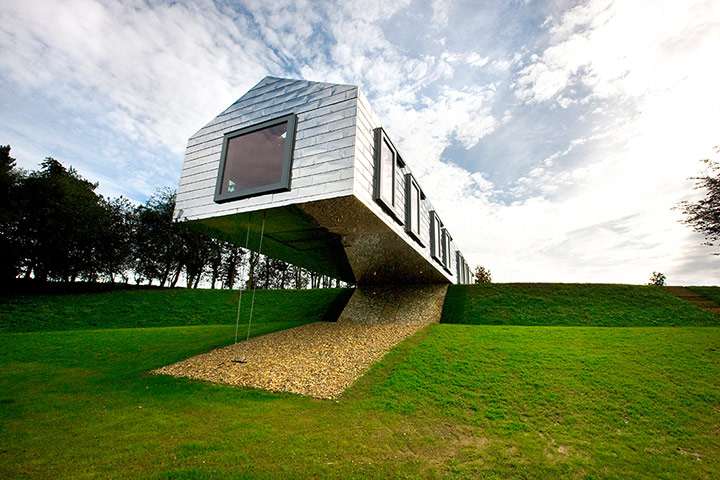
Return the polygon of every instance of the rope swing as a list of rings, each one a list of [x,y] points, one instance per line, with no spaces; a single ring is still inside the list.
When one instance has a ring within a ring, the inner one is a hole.
[[[253,314],[255,298],[255,282],[253,282],[251,305],[249,314],[246,341],[242,359],[237,359],[237,348],[234,348],[234,356],[231,361],[234,363],[247,363],[246,357],[247,353],[247,343],[249,339]],[[236,321],[235,338],[235,345],[237,345],[242,294],[242,288],[240,288]],[[258,260],[261,253],[264,234],[266,216],[266,212],[263,212],[262,224],[258,250]],[[251,213],[248,222],[248,226],[245,247],[246,251],[248,249],[249,241],[250,226],[252,215]]]

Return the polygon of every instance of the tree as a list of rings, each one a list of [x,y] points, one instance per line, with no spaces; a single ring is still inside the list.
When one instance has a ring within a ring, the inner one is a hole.
[[[716,246],[720,238],[720,163],[706,159],[701,161],[707,165],[703,176],[690,178],[696,181],[695,190],[705,190],[705,198],[695,202],[683,201],[678,205],[686,217],[683,223],[690,225],[695,231],[705,235],[705,245]],[[716,151],[720,152],[720,148],[716,147]],[[720,251],[713,254],[720,255]]]
[[[180,235],[182,241],[180,261],[180,267],[185,266],[187,288],[197,288],[213,253],[213,240],[208,236],[183,228]]]
[[[221,276],[221,268],[223,259],[224,245],[220,240],[211,238],[210,241],[208,263],[209,272],[211,275],[211,289],[215,289],[216,284]]]
[[[181,260],[183,241],[178,226],[173,220],[173,215],[175,204],[175,191],[170,189],[162,189],[155,192],[148,200],[145,205],[138,207],[134,217],[134,238],[133,247],[135,260],[134,268],[136,275],[149,281],[157,280],[162,287],[169,281],[171,286],[175,286],[183,267]]]
[[[480,284],[492,283],[491,272],[483,267],[478,265],[475,270],[475,282],[473,283]]]
[[[16,168],[16,159],[10,156],[11,146],[0,146],[0,280],[13,279],[19,273],[22,262],[22,251],[21,242],[18,233],[19,222],[21,217],[19,196],[21,183],[24,178],[24,174]]]
[[[35,278],[43,281],[50,278],[59,280],[72,281],[80,277],[93,279],[98,269],[94,262],[96,251],[101,248],[99,230],[103,214],[99,196],[94,192],[98,185],[85,180],[71,167],[67,169],[57,160],[47,156],[40,171],[30,173],[23,181],[20,188],[21,214],[18,232],[26,258],[26,276],[33,274]]]
[[[243,264],[244,254],[242,248],[228,243],[223,243],[223,253],[222,262],[220,268],[220,277],[222,280],[223,287],[232,290],[234,287],[236,279],[240,273],[240,270]]]
[[[666,277],[665,275],[659,272],[654,271],[652,275],[648,284],[648,285],[659,286],[663,286],[665,285]]]
[[[129,279],[128,270],[132,267],[133,255],[133,241],[136,209],[128,199],[121,196],[115,199],[100,198],[100,203],[104,211],[100,226],[100,240],[101,246],[96,253],[97,257],[96,262],[99,274],[105,276],[109,281],[115,283],[115,275],[120,275],[126,284]]]

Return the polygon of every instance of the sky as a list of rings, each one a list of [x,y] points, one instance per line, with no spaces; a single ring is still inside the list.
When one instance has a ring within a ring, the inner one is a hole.
[[[76,168],[83,177],[99,183],[98,193],[144,202],[157,188],[178,186],[187,138],[267,75],[359,86],[471,265],[483,265],[497,282],[584,282],[645,284],[657,270],[673,285],[720,284],[720,258],[685,224],[677,203],[702,197],[691,178],[702,173],[701,158],[719,159],[715,146],[720,144],[720,65],[720,4],[717,0],[461,1],[279,1],[0,0],[0,144],[10,144],[20,167],[35,170],[47,155]]]

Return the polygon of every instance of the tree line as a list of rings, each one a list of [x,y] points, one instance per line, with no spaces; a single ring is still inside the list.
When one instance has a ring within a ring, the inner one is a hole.
[[[173,287],[184,284],[187,288],[196,288],[200,285],[216,288],[318,288],[338,286],[338,281],[281,261],[273,259],[188,229],[172,219],[175,205],[175,190],[159,189],[143,205],[135,205],[126,197],[108,198],[95,192],[99,184],[84,179],[73,167],[67,168],[54,158],[47,157],[37,171],[26,171],[16,167],[16,160],[10,156],[11,146],[0,146],[0,279],[5,281],[17,278],[34,279],[40,281],[133,283]]]

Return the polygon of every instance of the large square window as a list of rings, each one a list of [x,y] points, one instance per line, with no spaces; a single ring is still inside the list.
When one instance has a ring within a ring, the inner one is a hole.
[[[407,233],[422,245],[420,233],[421,215],[421,202],[425,197],[412,175],[408,173],[405,178],[406,192],[405,205],[405,211],[406,215],[405,222],[405,228]]]
[[[215,197],[216,203],[273,192],[290,190],[290,182],[296,122],[296,115],[289,115],[224,134],[220,165]]]
[[[375,163],[374,186],[374,198],[398,223],[402,224],[403,220],[397,211],[400,207],[398,200],[396,188],[399,175],[399,168],[404,166],[404,162],[382,128],[376,129],[376,148]]]

